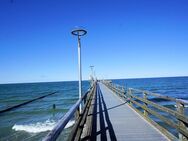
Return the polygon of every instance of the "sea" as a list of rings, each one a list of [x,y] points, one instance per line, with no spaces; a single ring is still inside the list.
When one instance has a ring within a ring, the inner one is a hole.
[[[30,83],[8,84],[0,84],[0,111],[7,108],[24,102],[47,94],[53,92],[58,91],[53,95],[51,95],[28,104],[0,115],[0,141],[40,141],[54,128],[57,123],[78,99],[78,81],[68,81],[66,82],[56,82]],[[167,77],[163,78],[150,78],[128,79],[115,79],[111,82],[121,85],[125,87],[125,89],[131,88],[135,88],[143,90],[147,90],[156,93],[180,99],[188,100],[188,77]],[[73,117],[68,123],[65,128],[65,129],[58,140],[65,140],[69,134],[72,127],[75,122]],[[153,100],[159,104],[166,105],[171,108],[175,108],[174,103],[170,103],[166,101],[158,100]],[[85,93],[89,89],[90,85],[90,81],[83,81],[82,85],[83,93]],[[160,124],[160,121],[155,120]]]

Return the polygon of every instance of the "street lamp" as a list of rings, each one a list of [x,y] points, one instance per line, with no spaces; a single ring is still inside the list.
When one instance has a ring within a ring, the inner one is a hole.
[[[73,30],[72,29],[71,34],[77,36],[78,40],[78,65],[79,79],[79,99],[81,99],[82,95],[82,78],[81,63],[81,44],[80,39],[81,41],[80,37],[86,35],[87,33],[87,31],[83,29],[79,28]],[[80,103],[79,110],[81,114],[81,112],[82,108]]]
[[[94,79],[93,72],[94,66],[90,66],[91,72],[90,79],[91,79],[90,84],[92,87]]]
[[[93,72],[94,66],[90,66],[91,70],[91,75],[93,78]]]

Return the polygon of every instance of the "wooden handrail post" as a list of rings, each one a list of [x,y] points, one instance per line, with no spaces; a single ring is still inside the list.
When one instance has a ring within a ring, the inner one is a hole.
[[[124,94],[124,87],[122,85],[121,89]]]
[[[88,94],[85,98],[84,96],[84,106],[88,98]],[[91,89],[91,91],[92,91],[92,90]],[[89,93],[90,93],[90,92],[89,91]]]
[[[145,92],[143,92],[143,96],[144,100],[147,100],[147,93]],[[148,113],[145,109],[144,111],[144,116],[147,117],[148,115]],[[148,108],[147,107],[147,103],[144,102],[144,107]]]
[[[113,84],[113,88],[112,86],[114,92],[116,93],[116,92],[115,89],[116,91],[116,86],[117,85]]]
[[[180,103],[181,102],[176,102],[177,108],[177,110],[180,114],[184,115],[184,104]],[[184,135],[179,132],[179,140],[182,141],[187,141],[188,139],[188,138],[184,136]],[[178,126],[182,128],[186,128],[185,129],[187,128],[184,122],[178,119]]]
[[[79,117],[80,113],[79,107],[78,107],[75,113],[75,119],[76,121]]]
[[[126,92],[124,87],[122,87],[123,95],[126,96]]]
[[[132,107],[132,101],[131,103],[132,95],[132,91],[129,87],[128,92],[128,94],[130,99],[129,102]]]

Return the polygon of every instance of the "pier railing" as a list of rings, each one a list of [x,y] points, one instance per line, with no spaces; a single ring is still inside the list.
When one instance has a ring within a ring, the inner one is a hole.
[[[157,128],[165,135],[171,140],[176,140],[187,141],[188,139],[188,117],[185,113],[185,108],[187,104],[188,106],[188,101],[180,99],[178,99],[147,91],[137,89],[129,88],[126,91],[124,87],[122,87],[122,86],[107,82],[102,82],[113,91],[124,100],[126,100],[131,107],[138,113]],[[169,103],[174,106],[164,105],[160,105],[158,101],[165,101],[165,103],[171,102]],[[157,121],[153,119],[157,119],[158,123]]]
[[[82,126],[84,125],[91,102],[92,98],[93,95],[96,87],[96,83],[93,83],[93,85],[88,92],[85,93],[82,97],[82,98],[77,101],[71,108],[63,117],[57,124],[53,130],[49,132],[47,136],[42,140],[45,141],[55,141],[60,135],[63,131],[67,123],[75,116],[75,123],[71,132],[68,138],[68,140],[79,139],[81,135],[83,129]],[[83,102],[83,108],[80,114],[79,110],[79,105],[82,104]]]

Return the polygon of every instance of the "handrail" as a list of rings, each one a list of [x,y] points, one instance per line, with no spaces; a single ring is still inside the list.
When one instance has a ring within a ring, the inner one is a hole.
[[[153,102],[146,99],[145,99],[135,96],[132,95],[132,97],[147,104],[152,106],[158,109],[159,110],[166,112],[171,115],[174,116],[175,116],[179,119],[180,119],[186,123],[188,124],[188,117],[183,116],[183,115],[178,112],[163,106],[157,104]]]
[[[176,99],[176,101],[185,105],[188,105],[188,100],[178,99]]]
[[[136,89],[134,88],[129,88],[129,89],[137,92],[144,93],[148,95],[155,96],[159,98],[165,99],[171,101],[178,102],[183,104],[188,105],[188,101],[186,100],[173,98],[173,97],[166,96],[156,93],[151,92],[149,91]]]
[[[82,98],[77,101],[69,110],[56,125],[53,129],[54,130],[51,130],[43,140],[44,141],[55,141],[58,137],[60,134],[64,129],[66,125],[69,121],[74,115],[77,110],[78,110],[79,106],[82,102],[84,99],[84,102],[87,96],[92,90],[94,86],[92,86],[82,97]]]
[[[80,140],[82,133],[84,129],[84,124],[86,123],[87,116],[91,105],[92,99],[93,101],[93,96],[95,96],[96,88],[96,82],[90,93],[88,94],[87,101],[86,101],[84,106],[82,112],[81,112],[79,117],[77,117],[75,124],[71,131],[67,140],[69,141],[73,141],[73,140],[75,141]],[[81,128],[82,126],[83,128]]]
[[[169,130],[164,127],[163,127],[157,123],[147,115],[150,114],[156,117],[165,123],[174,128],[178,131],[180,140],[188,140],[188,118],[184,113],[184,108],[188,103],[188,101],[186,100],[173,98],[168,96],[165,96],[160,94],[147,91],[143,90],[136,89],[132,88],[127,89],[127,91],[121,91],[116,85],[116,84],[109,83],[105,81],[102,82],[119,96],[129,101],[129,103],[128,104],[137,112],[161,131],[170,139],[173,140],[177,140],[178,138],[174,135],[168,131]],[[177,106],[177,110],[174,110],[158,104],[152,101],[148,98],[148,96],[152,96],[166,100],[170,101],[175,102]],[[163,114],[159,113],[158,114],[158,110],[167,113],[177,120],[178,122],[175,121],[164,116]],[[137,108],[140,107],[144,111],[141,111]],[[155,109],[151,109],[151,105],[153,108]],[[140,93],[142,94],[140,98]],[[139,106],[137,107],[134,106],[134,105]],[[133,93],[136,92],[136,95]],[[156,108],[157,110],[157,111],[155,110]]]

